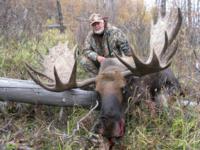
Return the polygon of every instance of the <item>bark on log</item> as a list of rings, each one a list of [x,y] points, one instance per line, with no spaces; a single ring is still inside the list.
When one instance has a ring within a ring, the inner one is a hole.
[[[0,78],[0,101],[11,101],[18,102],[35,104],[39,104],[52,105],[65,107],[80,106],[86,108],[88,108],[95,105],[96,103],[97,97],[97,93],[93,91],[88,91],[79,89],[75,89],[63,92],[51,92],[44,89],[32,81],[28,80],[22,80],[6,78]]]

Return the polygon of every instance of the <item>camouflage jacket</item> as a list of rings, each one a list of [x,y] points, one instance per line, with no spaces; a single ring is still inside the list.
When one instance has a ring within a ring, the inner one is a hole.
[[[130,55],[130,51],[128,42],[127,38],[123,32],[119,29],[115,27],[108,24],[108,25],[103,34],[101,35],[94,34],[93,31],[90,31],[86,38],[84,45],[83,52],[84,55],[90,59],[94,61],[96,61],[96,59],[98,55],[106,57],[114,57],[113,52],[114,50],[117,54],[122,55],[122,53],[126,55]]]

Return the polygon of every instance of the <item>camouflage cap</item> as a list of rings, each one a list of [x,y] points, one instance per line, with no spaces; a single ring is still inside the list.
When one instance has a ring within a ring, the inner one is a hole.
[[[91,25],[96,22],[103,22],[103,18],[100,14],[94,13],[92,14],[91,14],[89,18],[90,24]]]

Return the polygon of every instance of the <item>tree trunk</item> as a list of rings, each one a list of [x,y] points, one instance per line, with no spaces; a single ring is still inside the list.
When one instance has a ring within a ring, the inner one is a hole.
[[[65,28],[66,28],[63,24],[63,16],[60,2],[59,0],[56,1],[57,11],[58,23],[60,26],[59,30],[60,28],[60,33],[65,33]]]
[[[188,7],[188,16],[187,14],[188,18],[188,25],[190,29],[192,25],[192,21],[191,10],[192,12],[191,6],[192,8],[191,0],[189,0],[187,1]]]
[[[164,16],[165,16],[166,12],[166,0],[161,0],[161,7],[160,5],[161,9],[161,15]]]
[[[65,107],[80,106],[86,108],[88,108],[95,105],[98,98],[97,93],[93,91],[89,91],[78,89],[69,90],[64,92],[52,92],[48,91],[37,85],[32,81],[26,80],[21,80],[5,78],[0,78],[0,101],[11,101],[18,102],[35,104],[39,104],[52,105]]]

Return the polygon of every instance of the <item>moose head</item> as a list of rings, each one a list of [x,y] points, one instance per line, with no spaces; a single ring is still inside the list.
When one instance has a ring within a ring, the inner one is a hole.
[[[117,54],[115,58],[108,58],[101,64],[99,72],[96,77],[87,79],[83,81],[79,82],[76,81],[76,70],[77,66],[76,55],[74,55],[75,61],[68,83],[63,83],[60,78],[55,67],[54,68],[54,81],[52,78],[53,83],[46,84],[35,75],[44,76],[50,79],[45,75],[40,73],[32,68],[31,66],[27,65],[27,69],[29,74],[34,81],[39,85],[45,89],[50,91],[59,92],[76,88],[82,88],[90,84],[96,83],[95,90],[99,93],[101,101],[101,109],[99,118],[97,122],[93,127],[93,131],[106,137],[109,139],[121,137],[124,135],[125,119],[123,109],[123,103],[125,100],[123,94],[123,89],[126,84],[126,77],[131,76],[137,76],[139,77],[164,70],[170,66],[172,58],[176,52],[177,48],[177,43],[173,46],[169,48],[172,43],[177,35],[181,25],[182,17],[180,9],[176,9],[174,12],[169,15],[162,16],[160,15],[156,22],[153,23],[151,28],[150,45],[150,54],[146,62],[142,61],[136,54],[133,50],[132,53],[132,57],[119,57]]]

